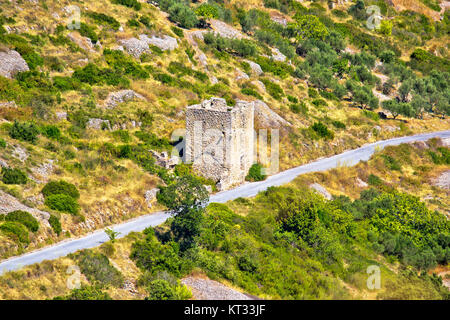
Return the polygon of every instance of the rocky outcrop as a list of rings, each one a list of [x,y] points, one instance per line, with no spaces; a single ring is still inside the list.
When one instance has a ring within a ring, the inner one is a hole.
[[[256,100],[254,103],[255,120],[261,128],[280,128],[288,126],[291,126],[291,123],[286,120],[269,108],[267,104],[260,100]]]
[[[17,73],[26,71],[30,70],[26,62],[18,52],[14,50],[9,50],[7,51],[0,51],[0,75],[7,78],[12,79]]]
[[[450,170],[442,173],[440,176],[433,180],[433,185],[446,190],[450,190]]]
[[[144,34],[139,35],[139,39],[135,38],[126,39],[119,41],[119,44],[123,46],[129,54],[138,59],[143,53],[147,53],[151,52],[148,45],[153,45],[159,48],[164,51],[169,50],[175,50],[178,46],[177,40],[175,38],[165,35],[161,37],[153,36],[150,38]]]
[[[243,60],[248,63],[251,69],[253,74],[257,76],[258,76],[264,73],[260,65],[252,61],[248,60]]]
[[[235,79],[237,80],[235,81],[244,80],[248,80],[249,78],[249,76],[247,74],[240,70],[236,68],[236,74],[237,74]]]
[[[70,32],[67,36],[69,39],[81,48],[87,51],[91,52],[95,52],[94,49],[94,45],[90,39],[86,37],[82,36],[76,32]]]
[[[48,220],[50,214],[46,212],[29,207],[25,205],[20,202],[14,197],[0,190],[0,214],[6,214],[13,211],[20,210],[28,212],[38,219],[43,220]]]
[[[332,195],[321,185],[317,183],[312,183],[314,184],[309,185],[310,188],[316,191],[324,197],[325,199],[330,200],[332,199]]]
[[[122,90],[114,92],[109,93],[105,101],[104,106],[107,108],[113,108],[117,106],[119,104],[134,99],[147,100],[143,96],[130,89],[125,89],[127,90]]]
[[[227,38],[232,38],[241,39],[245,37],[242,33],[226,23],[219,20],[213,19],[210,20],[212,30],[213,28],[214,32],[222,37]]]
[[[145,41],[149,42],[148,43],[157,47],[164,51],[171,50],[178,48],[178,44],[177,39],[166,35],[164,35],[161,37],[153,36],[150,38],[146,37],[148,36],[143,35]]]
[[[13,154],[12,152],[13,157],[17,158],[18,159],[22,162],[26,161],[28,159],[28,155],[25,149],[18,145],[16,145],[15,147],[14,145]]]
[[[365,188],[368,187],[368,184],[362,180],[358,177],[357,179],[356,177],[356,185],[361,188]]]
[[[86,126],[88,128],[99,130],[105,129],[110,129],[110,121],[96,118],[90,118],[87,123]]]
[[[0,102],[0,109],[6,108],[10,108],[17,109],[17,105],[16,105],[15,101],[8,101],[6,102]]]
[[[47,161],[43,163],[36,167],[31,168],[32,174],[38,177],[39,178],[34,180],[39,183],[47,182],[49,178],[49,176],[53,173],[54,169],[54,160],[47,160]]]
[[[155,202],[156,200],[156,196],[160,189],[158,188],[153,188],[153,189],[145,191],[144,196],[146,203],[148,208],[151,208],[154,201]]]
[[[278,48],[273,48],[272,51],[272,59],[276,61],[284,62],[286,60],[286,56],[280,52]]]

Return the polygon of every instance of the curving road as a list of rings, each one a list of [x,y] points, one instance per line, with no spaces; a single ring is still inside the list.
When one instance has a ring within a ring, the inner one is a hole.
[[[417,141],[424,141],[434,137],[446,138],[450,138],[450,130],[445,131],[435,132],[391,139],[369,144],[354,150],[347,151],[343,153],[284,171],[269,177],[264,181],[245,184],[231,190],[220,192],[210,197],[210,202],[218,202],[223,203],[241,197],[251,197],[271,186],[277,186],[288,183],[300,175],[305,173],[323,171],[342,165],[351,166],[356,164],[360,161],[367,161],[374,152],[376,148],[381,148],[388,146]],[[76,239],[69,239],[48,247],[5,260],[0,263],[0,275],[5,272],[19,269],[25,266],[41,262],[44,260],[52,260],[80,250],[95,247],[109,240],[103,229],[102,229],[83,237]],[[165,212],[158,212],[139,217],[114,226],[111,228],[121,234],[117,237],[122,237],[133,231],[139,232],[150,226],[155,226],[163,223],[170,215]]]

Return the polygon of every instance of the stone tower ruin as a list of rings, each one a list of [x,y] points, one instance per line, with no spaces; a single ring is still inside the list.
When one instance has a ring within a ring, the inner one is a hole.
[[[196,105],[188,106],[186,112],[186,133],[184,162],[193,164],[193,168],[200,174],[215,181],[219,190],[227,189],[233,185],[244,182],[249,169],[254,162],[254,106],[253,102],[238,101],[234,107],[229,107],[224,99],[218,98],[212,98]]]

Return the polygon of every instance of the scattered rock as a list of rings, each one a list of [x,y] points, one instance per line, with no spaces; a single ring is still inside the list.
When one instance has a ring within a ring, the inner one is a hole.
[[[232,38],[241,39],[245,37],[242,33],[226,23],[219,20],[213,19],[210,20],[210,21],[212,29],[219,35],[222,37],[227,38]]]
[[[12,154],[13,156],[14,157],[18,159],[22,162],[26,161],[28,157],[28,155],[25,149],[20,146],[21,145],[18,145],[14,146],[14,149]]]
[[[43,205],[45,201],[44,197],[42,193],[37,194],[39,195],[31,196],[26,198],[27,201],[32,203],[36,206],[38,206]]]
[[[211,194],[213,191],[212,186],[208,185],[204,185],[205,188],[208,192],[209,193]]]
[[[268,107],[266,103],[260,100],[254,101],[254,106],[255,118],[258,122],[259,126],[263,128],[279,128],[287,126],[291,126],[291,123],[287,121],[272,110]]]
[[[121,40],[119,43],[124,46],[129,54],[136,58],[139,58],[141,54],[151,52],[148,45],[153,45],[163,50],[172,50],[177,48],[178,46],[177,40],[175,38],[165,35],[163,37],[159,37],[153,36],[150,38],[144,34],[139,35],[139,39],[133,38]]]
[[[130,280],[125,280],[124,282],[123,289],[124,289],[131,293],[130,294],[134,295],[138,294],[138,292],[134,283]]]
[[[286,60],[286,56],[280,52],[278,48],[273,48],[272,51],[272,59],[276,61],[279,61],[284,62]]]
[[[253,300],[252,298],[234,289],[228,287],[216,281],[208,279],[204,279],[196,277],[187,277],[181,280],[182,283],[191,288],[193,295],[196,300]]]
[[[5,52],[0,51],[0,75],[7,78],[12,79],[16,74],[20,72],[29,71],[29,68],[26,62],[16,50],[10,50]]]
[[[59,121],[66,120],[67,120],[67,112],[56,112],[56,116]]]
[[[399,131],[400,129],[399,127],[395,126],[385,126],[382,128],[386,131],[391,132]]]
[[[109,120],[105,120],[96,118],[90,118],[87,123],[86,126],[88,128],[100,130],[106,129],[110,129],[111,128]]]
[[[8,101],[6,102],[0,102],[0,109],[5,108],[12,108],[17,109],[17,105],[16,105],[15,101]]]
[[[362,180],[358,177],[357,179],[356,177],[356,185],[361,188],[365,188],[368,187],[368,184]]]
[[[243,80],[248,80],[249,78],[249,76],[247,74],[240,70],[236,68],[236,74],[237,72],[236,81]]]
[[[164,151],[164,152],[159,153],[153,150],[150,150],[150,151],[152,155],[155,159],[156,160],[156,164],[167,169],[170,169],[174,167],[179,162],[179,158],[175,157],[169,157],[168,153]]]
[[[164,51],[171,50],[178,48],[178,44],[177,39],[167,35],[163,35],[162,37],[151,36],[153,37],[149,38],[145,35],[142,35],[141,41],[143,39],[148,42],[148,43],[157,47]]]
[[[38,180],[38,183],[42,183],[48,181],[49,176],[53,173],[54,168],[53,164],[55,160],[47,160],[47,161],[43,163],[37,167],[31,168],[32,173],[35,175],[42,179],[43,180]]]
[[[328,200],[331,200],[332,198],[332,196],[324,187],[317,183],[314,183],[308,186],[313,189],[323,196]]]
[[[50,214],[46,212],[29,207],[21,203],[14,197],[0,190],[0,214],[6,214],[13,211],[20,210],[28,212],[38,219],[43,220],[43,219],[48,220]]]
[[[252,84],[256,85],[262,92],[266,92],[266,88],[264,84],[265,83],[263,83],[259,80],[254,80],[256,81],[252,81]]]
[[[135,98],[142,100],[147,100],[143,96],[130,89],[124,89],[126,90],[122,90],[114,92],[109,93],[106,99],[104,104],[106,108],[113,108],[117,106],[118,104],[131,100]]]
[[[152,203],[156,200],[156,196],[159,191],[159,188],[153,188],[153,189],[145,191],[144,197],[147,204],[147,207],[150,208],[152,207]]]
[[[433,185],[446,190],[450,190],[450,170],[443,172],[440,176],[433,180]]]
[[[67,35],[69,39],[81,48],[87,51],[92,52],[96,52],[93,50],[94,46],[92,42],[89,38],[82,36],[76,32],[71,32]]]
[[[0,167],[5,168],[9,168],[9,166],[5,160],[1,159],[0,160]]]

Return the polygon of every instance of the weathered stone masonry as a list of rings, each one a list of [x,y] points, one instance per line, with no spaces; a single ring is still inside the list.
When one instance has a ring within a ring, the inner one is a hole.
[[[220,98],[212,98],[199,104],[187,107],[186,114],[186,129],[185,162],[192,163],[195,170],[204,176],[217,182],[220,190],[226,189],[235,184],[244,182],[247,173],[254,161],[254,106],[253,102],[238,101],[234,107],[227,106],[225,100]]]

